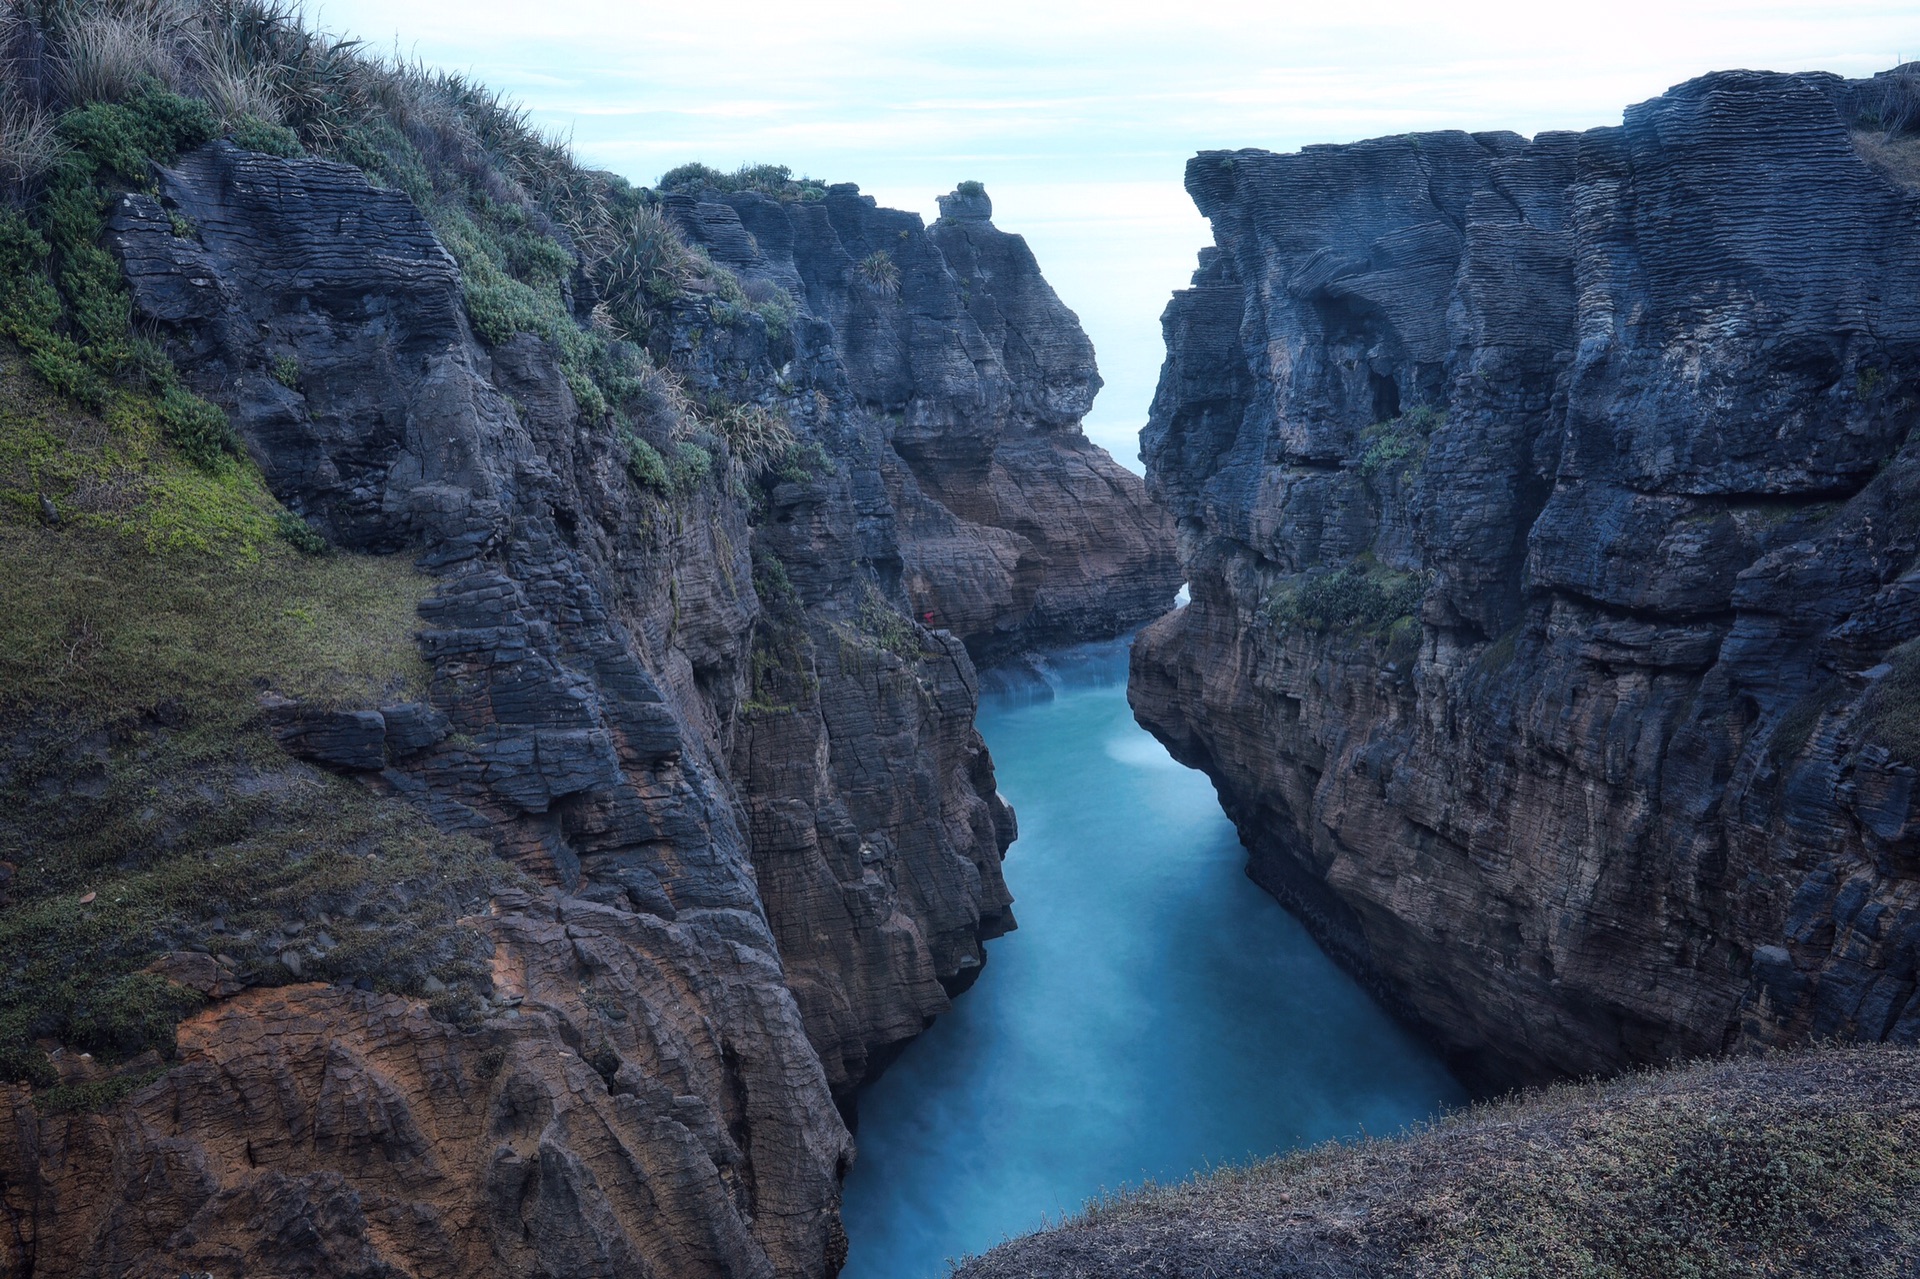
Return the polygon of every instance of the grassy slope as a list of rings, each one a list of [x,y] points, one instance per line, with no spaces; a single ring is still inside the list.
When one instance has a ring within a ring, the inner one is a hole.
[[[0,924],[0,1073],[50,1087],[57,1075],[45,1051],[57,1044],[139,1068],[170,1052],[173,1023],[199,1001],[193,993],[142,970],[164,953],[205,948],[250,982],[366,978],[387,989],[437,992],[451,1014],[471,1006],[480,972],[477,936],[457,923],[508,870],[475,840],[438,833],[410,806],[289,760],[266,732],[258,707],[263,692],[366,706],[422,693],[427,671],[411,637],[429,580],[402,558],[302,555],[275,534],[280,508],[244,461],[210,474],[167,445],[144,397],[124,395],[97,414],[58,398],[24,370],[17,350],[0,348],[0,678],[0,859],[12,867]],[[58,523],[43,519],[42,497],[53,503]]]
[[[753,404],[695,403],[643,347],[667,307],[698,299],[717,325],[761,323],[781,341],[793,314],[786,295],[748,298],[738,281],[679,240],[653,194],[579,167],[512,106],[464,79],[370,56],[354,42],[317,34],[282,0],[53,0],[0,8],[0,561],[0,1006],[0,1076],[51,1088],[81,1050],[133,1077],[170,1053],[174,1026],[199,997],[145,969],[168,952],[206,950],[252,984],[320,977],[430,994],[450,1017],[473,1013],[486,986],[477,937],[457,920],[511,870],[474,840],[436,832],[412,807],[292,761],[270,740],[258,710],[262,692],[363,706],[420,694],[427,674],[413,642],[415,607],[431,584],[402,560],[300,554],[326,547],[268,494],[217,407],[187,391],[155,337],[136,330],[121,269],[100,243],[106,213],[121,191],[150,185],[149,167],[220,135],[255,150],[343,159],[414,199],[459,260],[473,329],[488,344],[528,331],[554,343],[589,427],[613,432],[627,447],[635,480],[667,499],[718,477],[717,456],[760,470],[807,461],[783,417]],[[788,200],[825,194],[773,167],[725,176],[694,167],[669,175],[684,183],[748,184]],[[576,278],[590,278],[601,303],[584,322],[567,301]],[[49,1104],[106,1099],[63,1089]]]
[[[1651,1072],[1597,1085],[1567,1086],[1474,1109],[1407,1137],[1322,1148],[1102,1202],[1060,1228],[1009,1244],[961,1268],[970,1279],[1026,1279],[1039,1276],[1444,1276],[1477,1279],[1812,1275],[1911,1276],[1920,1264],[1920,1051],[1878,1047],[1816,1050]]]

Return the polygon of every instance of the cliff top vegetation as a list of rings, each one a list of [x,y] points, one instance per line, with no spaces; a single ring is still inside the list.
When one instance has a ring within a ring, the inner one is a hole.
[[[1566,1085],[1470,1109],[1408,1136],[1321,1147],[1168,1186],[1151,1186],[1103,1200],[1057,1228],[1007,1244],[958,1269],[968,1279],[1024,1279],[1029,1276],[1394,1275],[1499,1279],[1551,1275],[1577,1279],[1652,1276],[1907,1275],[1920,1246],[1920,1054],[1907,1047],[1810,1050],[1642,1073],[1603,1084]]]
[[[524,111],[460,75],[373,55],[358,41],[312,30],[287,0],[18,0],[0,17],[0,276],[8,295],[0,330],[51,385],[97,410],[116,392],[146,393],[174,444],[214,467],[235,448],[214,407],[181,389],[151,336],[134,332],[119,268],[99,242],[105,217],[121,191],[151,186],[150,169],[214,138],[282,157],[309,155],[354,165],[377,184],[406,192],[460,264],[466,307],[475,333],[490,345],[529,332],[555,344],[582,412],[660,448],[724,431],[738,420],[690,398],[649,342],[676,303],[702,309],[712,324],[748,324],[757,316],[779,341],[796,315],[793,300],[776,290],[749,291],[676,233],[654,192],[576,163],[563,140],[534,128]],[[821,198],[825,186],[775,165],[749,166],[729,175],[694,163],[663,176],[662,188],[754,189],[788,199]]]
[[[582,411],[625,433],[634,457],[670,457],[655,486],[666,498],[706,479],[713,462],[700,437],[740,437],[734,455],[777,464],[793,440],[781,422],[750,406],[696,406],[645,347],[661,313],[678,302],[782,318],[781,299],[757,303],[674,232],[651,194],[581,166],[514,108],[461,78],[370,56],[359,43],[308,30],[295,6],[270,0],[19,0],[0,10],[0,554],[0,968],[0,1077],[40,1085],[50,1106],[101,1101],[170,1053],[175,1022],[201,1001],[201,991],[172,979],[181,956],[208,955],[229,986],[324,978],[431,997],[446,1016],[469,1016],[487,987],[466,915],[517,874],[476,839],[439,832],[414,808],[289,759],[267,730],[262,698],[377,706],[420,698],[427,674],[413,638],[430,579],[402,558],[337,554],[272,496],[217,406],[184,385],[158,336],[137,325],[120,265],[103,244],[106,220],[122,192],[153,189],[152,168],[218,137],[259,153],[336,159],[410,195],[459,261],[471,326],[485,342],[533,332],[557,346]],[[296,386],[302,371],[289,359],[273,374]],[[197,234],[176,212],[174,234]]]

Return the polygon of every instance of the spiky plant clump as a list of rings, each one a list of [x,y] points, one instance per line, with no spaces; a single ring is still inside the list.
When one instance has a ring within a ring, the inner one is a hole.
[[[880,249],[860,261],[853,268],[856,281],[863,290],[877,297],[890,299],[898,296],[901,285],[901,275],[898,265],[887,250]]]

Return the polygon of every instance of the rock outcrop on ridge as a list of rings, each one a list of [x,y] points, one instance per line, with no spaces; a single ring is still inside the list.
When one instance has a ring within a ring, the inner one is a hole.
[[[525,874],[468,921],[493,954],[485,1020],[464,1030],[432,1018],[420,999],[310,983],[241,990],[215,975],[206,1007],[180,1025],[178,1061],[100,1113],[38,1114],[23,1088],[0,1088],[7,1273],[824,1275],[845,1257],[836,1204],[852,1146],[836,1104],[882,1051],[919,1033],[982,963],[982,942],[1013,925],[999,864],[1015,828],[976,730],[974,661],[1049,640],[1116,633],[1160,609],[1178,581],[1168,530],[1135,480],[1086,441],[1076,426],[1099,384],[1090,346],[1019,240],[970,215],[929,229],[846,188],[806,204],[743,195],[670,198],[670,214],[752,287],[784,291],[790,325],[682,298],[657,341],[690,393],[777,412],[813,459],[760,487],[721,440],[707,436],[669,498],[630,475],[635,446],[582,404],[553,344],[526,332],[489,345],[474,336],[456,263],[410,199],[337,162],[258,155],[221,141],[193,152],[116,207],[109,231],[140,317],[165,339],[189,384],[223,405],[275,495],[339,550],[416,557],[435,577],[417,638],[432,671],[426,699],[362,706],[304,704],[263,689],[261,711],[288,752],[492,842]],[[898,274],[851,268],[884,249]]]
[[[1163,610],[1182,580],[1171,544],[1171,522],[1133,477],[1077,428],[1101,385],[1087,337],[1044,279],[1025,240],[995,228],[985,191],[940,197],[941,218],[923,232],[917,215],[879,207],[852,184],[837,184],[819,201],[779,201],[754,191],[670,195],[667,204],[692,241],[749,282],[761,280],[804,297],[809,312],[833,326],[835,358],[847,393],[886,423],[887,446],[875,459],[893,515],[904,591],[916,618],[959,635],[979,662],[1091,635],[1118,635]]]
[[[1189,162],[1186,184],[1217,238],[1163,319],[1169,352],[1145,442],[1150,488],[1177,516],[1193,604],[1152,624],[1135,647],[1130,691],[1137,716],[1183,760],[1209,771],[1251,854],[1250,873],[1306,917],[1320,939],[1486,1085],[1811,1037],[1920,1039],[1920,831],[1913,802],[1920,751],[1920,244],[1905,70],[1872,81],[1743,72],[1708,75],[1628,110],[1621,127],[1539,135],[1432,133],[1276,154],[1208,151]]]

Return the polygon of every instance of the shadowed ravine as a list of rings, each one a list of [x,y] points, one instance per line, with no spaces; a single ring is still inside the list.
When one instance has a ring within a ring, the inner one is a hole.
[[[1125,696],[1125,649],[1111,645],[1055,661],[1051,696],[1001,692],[984,697],[980,724],[1021,827],[1006,864],[1021,929],[994,944],[983,977],[859,1099],[858,1160],[846,1186],[847,1279],[918,1279],[945,1274],[945,1262],[1070,1213],[1098,1192],[1335,1137],[1393,1131],[1463,1097],[1447,1070],[1324,956],[1297,922],[1243,875],[1244,854],[1204,775],[1180,767],[1132,721]]]

